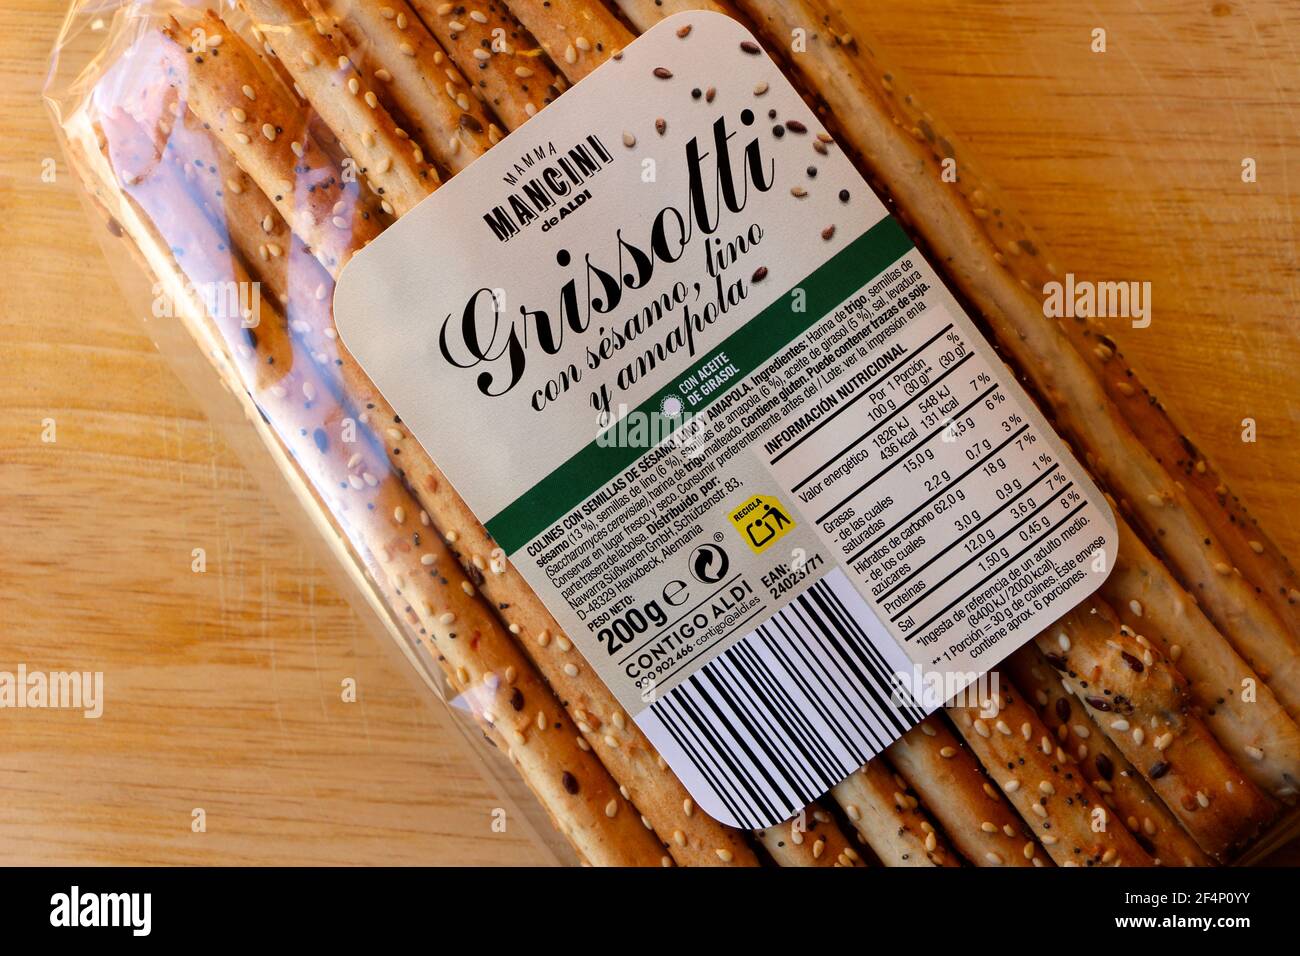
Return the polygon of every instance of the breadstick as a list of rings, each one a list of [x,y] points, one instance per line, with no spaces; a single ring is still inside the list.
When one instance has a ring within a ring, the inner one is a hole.
[[[598,0],[510,0],[508,7],[539,42],[556,66],[570,82],[576,83],[633,39],[632,33]]]
[[[860,836],[885,866],[959,866],[958,859],[921,809],[917,797],[909,792],[906,782],[892,772],[880,758],[871,761],[832,789],[831,793]]]
[[[1084,776],[1102,795],[1143,847],[1160,865],[1183,866],[1210,865],[1211,861],[1190,837],[1166,807],[1153,793],[1125,756],[1087,714],[1082,712],[1063,689],[1057,674],[1035,645],[1029,644],[1010,656],[1004,668],[1036,705],[1039,714],[1060,745],[1074,748],[1071,753]],[[1042,747],[1054,749],[1054,741],[1044,739]]]
[[[403,0],[382,0],[377,4],[368,0],[308,0],[308,10],[322,22],[331,22],[346,42],[349,57],[361,66],[381,98],[391,100],[410,126],[409,132],[451,173],[459,172],[504,136],[476,99],[456,95],[467,83],[426,27]]]
[[[1080,350],[1105,386],[1109,395],[1149,449],[1179,480],[1195,507],[1212,527],[1233,565],[1247,580],[1260,588],[1260,593],[1293,634],[1300,633],[1300,581],[1289,561],[1197,448],[1175,425],[1158,401],[1137,378],[1111,340],[1095,330],[1091,319],[1087,324],[1065,323],[1066,333],[1084,340]],[[1086,347],[1089,338],[1094,342],[1092,349]]]
[[[1150,865],[1153,861],[1124,826],[1108,826],[1109,815],[1098,792],[1090,785],[1069,756],[1051,745],[1047,729],[1004,672],[997,674],[1000,693],[984,705],[996,710],[996,716],[985,716],[984,706],[952,703],[947,708],[957,728],[980,761],[999,779],[1003,793],[1035,832],[1047,853],[1061,866]]]
[[[392,119],[374,91],[364,88],[361,73],[332,38],[321,33],[297,0],[240,0],[241,8],[271,45],[279,60],[313,108],[334,131],[357,166],[357,171],[399,216],[410,210],[440,184],[436,173],[426,162],[422,151]]]
[[[1043,853],[1034,836],[1001,794],[991,783],[972,752],[954,735],[941,715],[935,713],[885,750],[889,760],[918,795],[928,811],[938,822],[957,851],[975,866],[1051,866],[1051,858]]]
[[[484,594],[569,709],[588,742],[682,865],[757,865],[757,859],[739,831],[725,827],[695,809],[686,790],[668,770],[641,731],[625,715],[601,680],[580,658],[560,628],[512,566],[494,556],[495,547],[480,524],[333,333],[330,305],[332,281],[311,264],[295,262],[292,250],[279,235],[284,231],[264,197],[243,188],[225,199],[224,216],[232,241],[253,263],[259,277],[277,299],[285,302],[291,330],[307,339],[317,363],[334,365],[348,399],[361,410],[360,420],[381,433],[393,463],[421,501],[420,516],[444,534],[474,585]],[[195,165],[190,158],[201,147],[183,138],[183,130],[173,135],[173,148],[184,169],[195,170],[208,206],[221,211],[220,182],[241,184],[239,170],[222,171],[221,151],[204,165]],[[276,244],[285,244],[290,254],[267,257],[262,253],[268,226]]]
[[[561,94],[565,83],[545,59],[541,47],[500,0],[491,0],[472,6],[440,0],[411,0],[412,5],[431,32],[439,39],[471,86],[473,93],[492,109],[509,130],[516,129]],[[457,89],[457,99],[467,95]]]
[[[1119,549],[1115,567],[1099,591],[1129,628],[1154,642],[1189,681],[1191,695],[1200,709],[1201,716],[1220,743],[1258,786],[1285,802],[1294,802],[1300,789],[1300,731],[1270,690],[1221,636],[1197,606],[1122,519],[1118,519]]]
[[[626,717],[610,691],[584,660],[539,598],[497,546],[443,474],[412,437],[399,439],[406,431],[398,425],[388,438],[402,448],[401,461],[411,484],[471,579],[518,638],[525,650],[582,727],[589,727],[588,740],[616,779],[621,782],[680,863],[693,866],[714,861],[756,863],[738,832],[695,810],[686,790],[669,770],[637,725]],[[365,387],[360,383],[350,382],[350,391]]]
[[[287,221],[293,223],[323,265],[337,270],[353,253],[377,234],[380,226],[359,201],[359,184],[348,181],[307,132],[303,114],[288,92],[263,80],[253,63],[253,55],[241,39],[210,11],[200,21],[210,44],[213,37],[222,37],[218,55],[196,53],[175,21],[161,29],[170,44],[164,68],[168,83],[179,92],[183,102],[222,140]]]
[[[1195,714],[1185,679],[1149,643],[1135,638],[1100,599],[1091,598],[1034,640],[1060,674],[1064,688],[1075,696],[1160,797],[1206,853],[1218,860],[1227,860],[1276,816],[1276,807],[1227,756]]]
[[[376,476],[360,451],[344,465],[345,443],[334,440],[350,410],[331,401],[311,363],[295,363],[276,314],[249,330],[234,318],[218,312],[208,316],[260,408],[353,541],[361,542],[373,561],[376,584],[407,604],[407,612],[460,695],[459,700],[478,719],[485,733],[511,758],[582,857],[592,863],[660,866],[667,857],[594,757],[577,745],[577,735],[544,683],[481,605],[467,596],[464,576],[433,534],[421,541],[409,535],[405,513],[417,507],[398,479],[384,470],[381,454]],[[149,257],[171,290],[200,310],[184,290],[217,282],[247,282],[247,277],[188,195],[170,165],[159,161],[148,138],[121,114],[104,117],[105,143],[116,172],[114,186],[129,196],[137,217],[122,216],[124,229]]]
[[[1032,387],[1048,401],[1054,420],[1098,476],[1114,488],[1142,530],[1153,540],[1159,540],[1177,573],[1215,623],[1274,690],[1293,715],[1300,711],[1300,640],[1285,627],[1245,580],[1235,573],[1212,529],[1191,505],[1185,493],[1141,443],[1058,326],[1044,319],[1041,304],[1006,271],[988,267],[995,251],[978,224],[991,213],[986,208],[955,203],[937,171],[945,148],[926,123],[894,124],[895,100],[891,97],[892,75],[874,68],[871,53],[851,38],[843,44],[828,31],[807,34],[807,49],[791,59],[832,110],[846,137],[908,215],[908,224],[921,233],[960,289],[985,317],[1002,348],[1029,377]],[[806,1],[740,0],[740,7],[779,43],[794,29],[818,22]]]
[[[1249,582],[1260,588],[1260,594],[1292,633],[1300,633],[1300,579],[1285,556],[1186,434],[1179,428],[1158,399],[1140,379],[1099,320],[1077,314],[1060,322],[1063,330],[1144,445],[1183,486],[1198,511],[1214,529],[1235,566]],[[1035,289],[1046,289],[1048,283],[1059,281],[1059,273],[1046,258],[1035,236],[1009,208],[995,187],[989,185],[933,119],[926,120],[961,171],[958,181],[947,186],[983,208],[999,208],[999,216],[979,220],[991,243],[999,248],[994,260],[1020,281]],[[909,109],[906,101],[893,101],[900,111]],[[917,108],[915,119],[926,119]]]
[[[860,855],[851,845],[848,837],[832,815],[818,803],[813,803],[798,815],[785,822],[756,832],[757,840],[780,867],[852,867],[865,865]]]
[[[613,0],[614,5],[638,31],[645,32],[661,20],[678,13],[699,10],[713,12],[731,16],[731,12],[712,0]]]

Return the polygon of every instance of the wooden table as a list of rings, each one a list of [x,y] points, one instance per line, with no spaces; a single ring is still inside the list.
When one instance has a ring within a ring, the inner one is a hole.
[[[104,670],[106,706],[99,721],[62,711],[2,711],[5,745],[0,754],[0,863],[528,863],[546,860],[523,819],[496,834],[490,824],[502,795],[481,781],[474,752],[397,656],[342,599],[330,571],[265,497],[149,342],[143,321],[123,302],[88,227],[38,97],[48,53],[63,12],[63,0],[11,0],[0,11],[0,212],[5,272],[0,299],[0,668]],[[1296,219],[1300,208],[1300,68],[1295,55],[1300,5],[1257,2],[1122,2],[989,4],[971,0],[888,0],[852,14],[854,30],[903,65],[932,111],[946,120],[1041,234],[1060,269],[1082,278],[1151,281],[1155,319],[1148,329],[1117,328],[1114,335],[1287,551],[1300,555],[1300,521],[1290,500],[1300,458]],[[1242,158],[1257,160],[1258,183],[1241,182]],[[1107,53],[1090,52],[1091,30],[1107,30]],[[1258,421],[1258,442],[1239,440],[1244,417]],[[358,681],[358,703],[341,700],[341,681]],[[191,571],[192,550],[207,554],[206,573]],[[206,832],[193,832],[194,809],[206,813]],[[44,420],[54,420],[56,442],[41,440]],[[41,178],[47,158],[55,159],[55,182]]]

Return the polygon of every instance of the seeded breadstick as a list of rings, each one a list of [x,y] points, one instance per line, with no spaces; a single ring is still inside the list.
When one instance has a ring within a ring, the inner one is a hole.
[[[519,639],[525,651],[565,703],[592,746],[617,780],[627,789],[645,817],[683,865],[757,862],[738,832],[695,810],[688,794],[634,722],[627,718],[610,691],[573,645],[541,601],[506,558],[439,469],[399,425],[387,437],[401,451],[406,476],[471,579]],[[364,383],[350,382],[350,392],[364,390]]]
[[[587,740],[619,771],[622,786],[642,799],[644,815],[685,864],[718,863],[753,864],[757,861],[739,832],[724,827],[694,808],[684,788],[667,770],[637,727],[627,719],[591,669],[558,649],[572,646],[512,568],[500,588],[492,588],[489,596],[495,604],[521,608],[522,614],[512,610],[506,619],[523,634],[524,646],[554,679],[557,692],[582,716]],[[362,422],[380,429],[394,460],[421,496],[428,497],[441,486],[444,495],[427,506],[442,530],[473,543],[475,530],[485,543],[471,552],[475,562],[485,568],[494,550],[480,524],[465,507],[341,344],[332,339],[333,326],[328,313],[330,291],[310,269],[294,269],[291,276],[307,286],[287,288],[282,263],[267,261],[264,279],[277,295],[288,295],[291,327],[298,332],[329,335],[329,345],[315,339],[312,353],[325,348],[339,365],[349,398],[359,409]],[[248,225],[254,217],[260,229],[265,217],[261,210],[229,208],[226,215],[237,217],[234,241],[257,232]],[[548,632],[556,637],[549,651],[536,644],[537,636]],[[482,569],[467,561],[468,572],[482,583]],[[428,521],[424,508],[412,511]]]
[[[1099,599],[1090,599],[1034,640],[1060,674],[1065,689],[1079,698],[1087,710],[1208,855],[1224,861],[1256,835],[1276,816],[1276,807],[1226,755],[1197,716],[1184,678],[1147,642],[1120,625],[1113,612]]]
[[[1136,377],[1114,345],[1091,321],[1065,324],[1066,333],[1084,345],[1080,350],[1121,412],[1154,455],[1173,473],[1198,511],[1213,528],[1231,563],[1261,594],[1293,634],[1300,633],[1300,580],[1286,557],[1194,445],[1178,428],[1157,400]],[[1095,344],[1091,349],[1086,347],[1089,339]]]
[[[957,851],[975,866],[1051,866],[1051,858],[1043,853],[1033,835],[1001,794],[991,783],[972,752],[953,734],[942,715],[931,715],[885,750],[890,761],[909,785],[915,790],[928,811],[940,825]]]
[[[860,836],[885,866],[959,866],[958,859],[920,808],[918,799],[908,789],[906,782],[892,772],[881,759],[874,759],[832,789],[831,793]]]
[[[1039,742],[1043,749],[1054,751],[1057,744],[1072,749],[1071,754],[1084,775],[1158,864],[1168,866],[1210,866],[1210,860],[1150,788],[1124,755],[1063,688],[1057,674],[1033,643],[1012,654],[1003,667],[1036,705],[1042,720],[1056,737]]]
[[[791,59],[832,110],[846,138],[908,215],[908,223],[923,235],[952,278],[987,319],[999,343],[1049,403],[1055,421],[1097,475],[1113,488],[1145,534],[1160,541],[1176,572],[1215,623],[1266,680],[1294,715],[1300,707],[1300,638],[1290,633],[1269,607],[1233,569],[1213,530],[1191,505],[1184,491],[1142,444],[1058,326],[1044,318],[1040,302],[1005,270],[988,267],[995,251],[978,225],[990,210],[957,203],[937,170],[945,147],[925,124],[895,124],[891,77],[874,67],[872,53],[850,38],[844,43],[829,30],[807,34],[807,49]],[[817,23],[817,13],[806,0],[740,0],[739,5],[772,37],[783,42],[791,29]]]
[[[1059,321],[1062,328],[1134,431],[1157,459],[1182,484],[1193,504],[1215,531],[1234,564],[1293,633],[1300,633],[1300,579],[1286,558],[1193,443],[1177,426],[1155,395],[1140,381],[1098,319],[1076,315]],[[1010,209],[998,190],[982,180],[974,165],[949,138],[943,126],[925,113],[915,99],[895,95],[892,101],[895,110],[910,117],[905,126],[929,129],[946,157],[951,157],[960,171],[956,182],[945,184],[979,209],[998,208],[998,215],[981,218],[978,223],[998,251],[993,258],[1015,278],[1032,289],[1045,289],[1048,282],[1059,282],[1060,276],[1027,226]]]
[[[403,0],[308,0],[308,10],[321,21],[336,25],[351,59],[359,65],[382,99],[389,99],[404,116],[413,139],[430,151],[434,158],[452,173],[461,171],[505,134],[488,118],[478,100],[465,99],[463,105],[445,89],[465,88],[464,80],[425,26]]]
[[[361,73],[332,38],[321,34],[298,0],[240,0],[241,7],[266,39],[311,106],[334,131],[357,166],[357,171],[398,215],[406,213],[439,184],[436,172],[427,164],[421,148],[400,129],[378,99],[375,91],[364,88]]]
[[[1090,785],[1069,756],[1058,749],[1046,754],[1040,744],[1049,735],[1046,727],[1004,673],[998,673],[999,694],[981,705],[951,705],[947,708],[957,728],[978,758],[996,778],[1008,799],[1034,831],[1046,852],[1061,866],[1152,865],[1151,858],[1123,825],[1110,825],[1109,814],[1096,790]],[[982,716],[985,708],[996,709],[996,716]]]
[[[821,805],[813,803],[798,815],[785,822],[756,832],[755,836],[777,865],[789,867],[852,867],[865,865],[860,855],[852,846],[848,837],[832,815]]]
[[[1118,519],[1119,549],[1115,567],[1100,592],[1129,628],[1152,641],[1188,680],[1192,697],[1200,709],[1200,715],[1225,750],[1258,786],[1279,799],[1294,803],[1300,790],[1300,731],[1270,690],[1208,621],[1191,596],[1183,590],[1122,519]]]
[[[216,143],[203,132],[180,125],[170,138],[166,150],[196,186],[203,201],[226,227],[232,244],[253,262],[255,273],[277,301],[285,302],[290,329],[305,340],[317,364],[335,366],[349,401],[361,408],[360,421],[378,431],[396,466],[421,500],[420,520],[443,533],[469,578],[492,604],[569,709],[587,741],[682,865],[757,865],[757,859],[739,831],[725,827],[694,809],[692,800],[633,722],[628,719],[605,686],[583,660],[533,593],[504,558],[494,558],[495,544],[334,335],[330,306],[332,279],[313,261],[301,255],[274,210]],[[269,244],[287,251],[267,256],[263,250]],[[240,189],[231,195],[231,183]]]
[[[564,88],[564,82],[545,59],[541,47],[500,0],[471,3],[451,3],[444,0],[411,0],[412,6],[449,54],[469,82],[472,93],[467,93],[449,74],[446,94],[464,103],[470,95],[477,96],[496,114],[509,130],[517,128],[556,98]]]
[[[539,42],[554,63],[570,82],[576,83],[632,40],[633,36],[600,0],[510,0],[508,7]]]
[[[274,202],[284,219],[295,224],[317,257],[328,268],[339,268],[355,250],[377,235],[380,226],[365,210],[358,183],[349,182],[307,133],[303,114],[287,91],[263,80],[252,60],[253,54],[238,36],[209,11],[200,22],[210,44],[214,36],[223,37],[218,47],[207,53],[194,53],[182,28],[174,22],[161,31],[170,42],[165,72],[168,84],[177,89],[183,102],[227,145],[239,163]]]
[[[638,31],[645,32],[661,20],[681,12],[700,10],[719,13],[730,16],[732,14],[720,4],[709,0],[613,0],[613,4]],[[689,31],[687,26],[680,29]]]
[[[292,348],[270,303],[262,303],[262,321],[252,330],[221,310],[208,314],[217,339],[234,359],[243,382],[333,515],[370,557],[376,585],[387,590],[394,607],[399,598],[460,696],[459,701],[474,714],[487,734],[513,760],[580,854],[591,863],[660,865],[666,856],[595,758],[576,746],[576,733],[543,682],[481,605],[465,596],[463,574],[435,536],[411,537],[400,517],[418,507],[379,453],[377,463],[367,460],[365,443],[355,452],[339,438],[350,409],[334,401],[311,363],[293,362]],[[117,219],[182,303],[200,304],[187,290],[228,282],[246,283],[249,278],[187,194],[171,163],[160,162],[150,139],[120,112],[103,118],[106,148],[117,174],[103,168],[98,175],[115,178],[100,191],[121,189],[138,213]]]

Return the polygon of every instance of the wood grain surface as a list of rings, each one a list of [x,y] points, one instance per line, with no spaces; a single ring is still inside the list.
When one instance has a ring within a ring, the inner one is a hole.
[[[65,711],[2,711],[0,863],[537,863],[551,858],[525,820],[494,833],[491,812],[505,800],[480,774],[480,758],[392,648],[349,605],[298,524],[278,512],[150,342],[147,326],[119,294],[79,204],[38,96],[64,0],[10,0],[0,8],[0,593],[0,668],[103,670],[106,712],[96,721]],[[1296,227],[1300,203],[1300,3],[1026,1],[880,0],[847,4],[852,31],[901,65],[932,112],[945,120],[1041,236],[1059,269],[1085,279],[1151,281],[1154,319],[1146,330],[1117,326],[1112,332],[1165,402],[1291,555],[1300,554],[1300,521],[1291,502],[1300,456],[1300,391]],[[1107,53],[1090,52],[1091,30],[1107,30]],[[1245,156],[1257,160],[1258,183],[1240,181]],[[1245,417],[1258,421],[1258,442],[1239,439]],[[358,683],[358,702],[342,702],[341,681]],[[193,548],[207,554],[207,572],[191,571]],[[191,829],[194,809],[206,810],[206,833]],[[41,441],[44,420],[55,421],[56,441]],[[55,159],[55,181],[41,178],[46,159]]]

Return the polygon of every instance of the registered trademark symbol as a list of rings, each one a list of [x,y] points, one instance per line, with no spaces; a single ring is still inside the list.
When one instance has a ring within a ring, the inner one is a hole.
[[[713,541],[720,543],[724,540],[725,535],[721,532],[715,532],[713,536]]]

